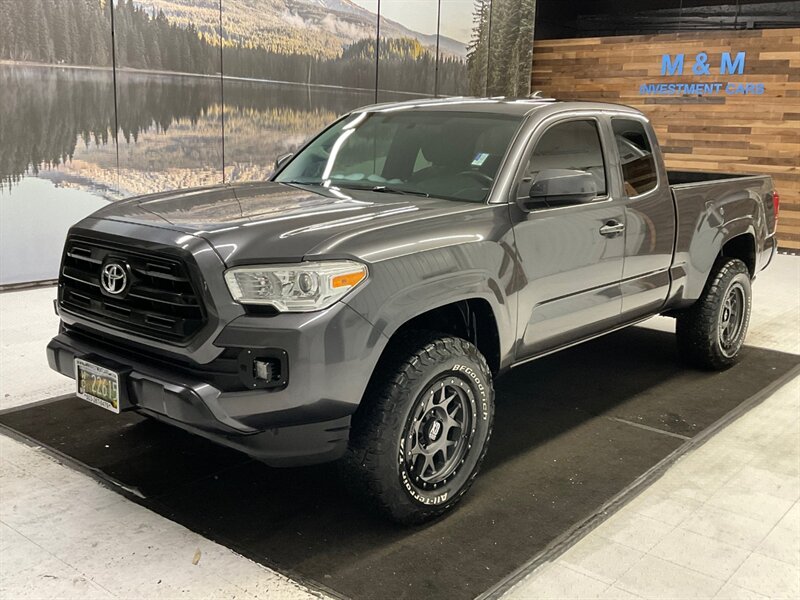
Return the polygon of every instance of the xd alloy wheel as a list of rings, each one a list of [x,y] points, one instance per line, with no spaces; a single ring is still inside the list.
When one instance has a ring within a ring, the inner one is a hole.
[[[353,418],[350,446],[342,465],[361,494],[371,499],[377,507],[395,521],[403,524],[418,523],[437,517],[453,507],[467,491],[476,477],[490,438],[494,413],[494,395],[491,372],[484,358],[473,344],[463,339],[417,330],[406,334],[391,347],[362,403],[362,407]]]
[[[477,404],[469,383],[459,376],[446,373],[436,378],[420,396],[413,407],[406,425],[405,434],[401,442],[399,456],[402,480],[411,494],[421,499],[418,492],[430,492],[444,485],[457,474],[459,469],[464,463],[475,433],[474,425],[477,418]]]
[[[721,309],[719,312],[718,339],[720,350],[725,356],[730,358],[738,352],[743,340],[743,330],[747,327],[748,306],[749,302],[744,288],[741,282],[734,281],[729,288]]]

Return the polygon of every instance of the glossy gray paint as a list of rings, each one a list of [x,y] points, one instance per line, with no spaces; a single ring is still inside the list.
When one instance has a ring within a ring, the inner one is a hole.
[[[724,244],[739,236],[749,236],[754,247],[756,261],[754,274],[766,267],[775,249],[775,217],[770,199],[774,188],[770,177],[754,176],[672,186],[678,227],[673,264],[675,281],[669,304],[684,306],[699,296],[714,260]]]
[[[155,389],[169,379],[169,355],[178,355],[204,365],[229,347],[281,347],[289,352],[291,373],[287,389],[223,393],[200,382],[182,383],[190,410],[166,399],[160,405],[144,398],[140,406],[156,416],[213,437],[215,430],[230,444],[230,435],[273,431],[277,441],[286,427],[344,422],[360,403],[368,381],[390,338],[408,321],[432,309],[463,300],[480,300],[490,307],[498,331],[500,370],[653,315],[689,305],[700,295],[712,265],[726,242],[739,235],[751,235],[758,269],[763,268],[774,250],[774,217],[771,204],[772,183],[769,177],[740,177],[671,186],[652,129],[643,114],[626,107],[595,103],[454,99],[378,105],[359,110],[447,110],[493,111],[519,115],[522,121],[485,203],[261,182],[164,193],[111,204],[75,226],[73,233],[115,240],[145,249],[189,255],[209,312],[209,324],[185,347],[147,341],[61,310],[63,322],[142,343],[164,353],[164,365],[154,366],[130,357],[138,379],[150,380]],[[222,273],[231,266],[339,258],[357,259],[369,265],[369,279],[334,307],[317,313],[250,316],[229,296]],[[543,133],[553,124],[574,118],[597,120],[606,161],[608,194],[591,203],[526,211],[515,200],[525,160]],[[616,116],[640,120],[649,133],[658,170],[658,187],[641,197],[626,197],[610,119]],[[329,459],[344,448],[339,435],[330,451],[315,453],[274,444],[251,444],[249,451],[276,465],[300,456],[303,463]],[[71,373],[69,335],[61,335],[50,346],[51,364],[65,374]],[[309,446],[322,446],[338,425],[320,428]],[[625,230],[608,236],[600,232],[613,223]],[[197,416],[213,405],[211,421]],[[87,353],[76,345],[73,356]]]

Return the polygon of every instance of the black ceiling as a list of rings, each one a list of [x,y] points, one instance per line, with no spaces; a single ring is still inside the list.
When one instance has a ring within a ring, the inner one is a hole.
[[[672,32],[678,31],[724,29],[752,29],[800,27],[800,0],[781,0],[769,2],[746,0],[570,0],[537,0],[536,38],[541,39]]]

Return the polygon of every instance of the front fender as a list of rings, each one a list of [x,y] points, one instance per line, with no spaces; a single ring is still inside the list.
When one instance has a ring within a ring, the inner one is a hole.
[[[507,358],[511,356],[516,325],[516,309],[507,294],[512,282],[513,262],[497,243],[482,242],[435,249],[427,252],[411,254],[371,265],[369,283],[358,293],[344,300],[372,324],[376,334],[390,338],[401,327],[413,318],[436,308],[459,301],[473,299],[484,299],[492,309],[497,324],[500,344],[501,367],[506,366]]]

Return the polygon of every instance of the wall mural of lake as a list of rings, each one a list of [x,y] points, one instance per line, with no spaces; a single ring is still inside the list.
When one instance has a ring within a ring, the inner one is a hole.
[[[5,0],[0,3],[0,22],[11,24],[0,35],[0,285],[56,278],[62,242],[69,226],[105,203],[138,194],[203,185],[263,179],[269,176],[275,157],[291,151],[341,113],[371,102],[447,95],[528,93],[534,0],[331,0],[69,0]],[[493,64],[505,72],[493,75]]]

